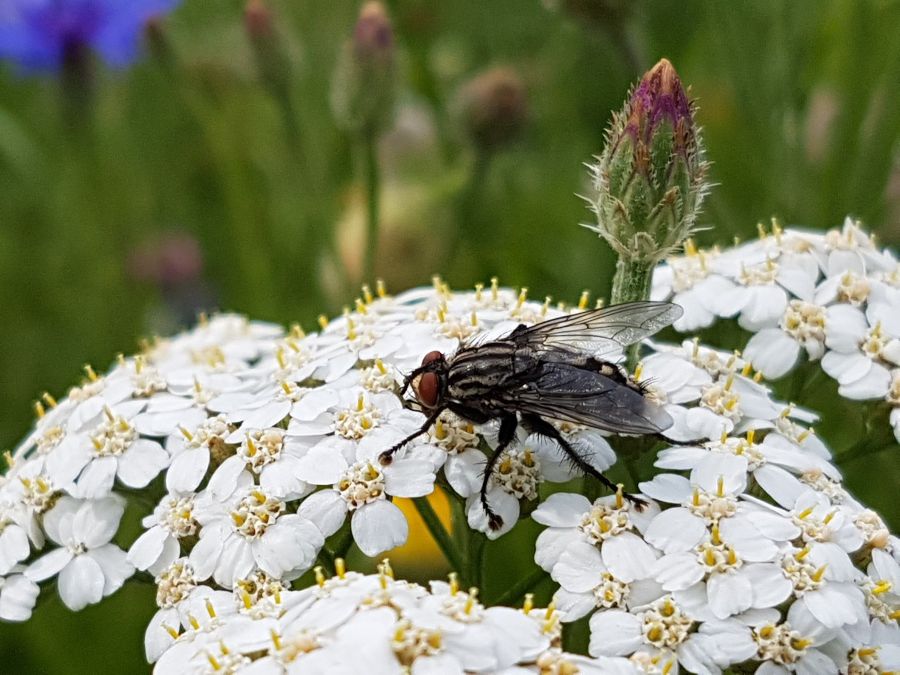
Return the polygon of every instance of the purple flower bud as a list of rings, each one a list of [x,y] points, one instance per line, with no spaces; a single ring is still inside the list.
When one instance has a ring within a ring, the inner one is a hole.
[[[592,168],[598,195],[593,205],[598,217],[598,224],[590,227],[602,235],[621,257],[652,265],[677,248],[692,232],[698,212],[708,189],[705,179],[707,168],[698,127],[695,123],[695,108],[671,63],[663,58],[638,82],[622,110],[614,116],[607,133],[607,146]]]

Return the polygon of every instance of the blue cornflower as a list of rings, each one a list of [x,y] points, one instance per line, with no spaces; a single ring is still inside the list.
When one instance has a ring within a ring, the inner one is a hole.
[[[0,58],[15,61],[24,72],[59,70],[67,59],[88,49],[100,55],[110,66],[120,68],[127,66],[136,58],[143,28],[149,18],[171,11],[181,0],[0,0]]]

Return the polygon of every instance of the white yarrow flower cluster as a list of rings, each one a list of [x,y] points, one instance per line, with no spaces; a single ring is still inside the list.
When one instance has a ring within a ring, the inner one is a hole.
[[[825,232],[785,229],[773,222],[771,233],[760,228],[760,238],[726,250],[703,251],[688,243],[684,255],[670,258],[654,275],[653,299],[668,299],[684,306],[685,314],[674,326],[679,331],[691,331],[711,325],[718,317],[737,317],[740,326],[754,333],[742,357],[767,378],[780,378],[796,367],[804,353],[810,361],[820,361],[823,371],[838,382],[840,395],[853,400],[884,400],[891,408],[890,421],[896,437],[900,441],[900,263],[891,251],[877,248],[873,237],[863,230],[860,223],[847,218],[841,228]]]
[[[430,588],[396,579],[387,560],[380,564],[378,574],[366,575],[346,571],[342,559],[336,560],[336,575],[328,579],[319,567],[316,571],[316,584],[299,592],[287,590],[269,577],[249,579],[236,585],[232,593],[218,591],[202,594],[181,592],[167,613],[172,637],[163,651],[153,653],[156,673],[208,672],[211,663],[214,671],[275,674],[286,673],[321,674],[351,672],[388,673],[461,673],[577,672],[565,669],[569,663],[583,665],[587,674],[637,673],[623,660],[599,660],[565,654],[558,649],[555,623],[547,619],[553,611],[483,606],[476,589],[462,590],[453,574],[448,582],[431,582]],[[172,578],[165,579],[165,586],[171,598]]]
[[[455,293],[439,282],[393,297],[365,290],[355,307],[309,335],[225,314],[119,362],[101,376],[89,368],[85,382],[59,401],[45,395],[34,430],[9,457],[10,468],[0,484],[0,618],[17,622],[30,617],[41,585],[55,580],[63,603],[77,610],[115,591],[136,570],[156,578],[158,610],[145,631],[145,653],[158,672],[669,673],[719,673],[735,663],[755,664],[762,673],[884,672],[895,668],[900,644],[900,544],[878,516],[848,495],[826,446],[808,427],[815,415],[777,400],[753,372],[756,360],[687,341],[679,345],[652,344],[634,376],[674,420],[652,477],[639,486],[647,507],[639,508],[621,492],[592,501],[577,494],[548,494],[547,483],[563,483],[579,475],[554,441],[520,431],[487,476],[487,499],[505,525],[492,533],[479,495],[487,458],[497,445],[497,424],[476,425],[449,412],[382,466],[379,455],[421,427],[426,417],[399,394],[403,379],[434,349],[449,354],[472,337],[497,335],[571,311],[496,286]],[[867,327],[863,345],[824,327],[825,360],[845,345],[849,372],[869,362],[865,383],[874,382],[896,348],[890,312],[854,285],[855,303],[827,299],[818,274],[850,264],[888,289],[884,258],[850,228],[837,238],[778,232],[775,242],[707,256],[677,280],[691,323],[720,314],[714,296],[728,297],[746,328],[788,332],[779,322],[801,297],[833,311],[857,311]],[[469,527],[495,539],[514,527],[523,510],[548,528],[539,536],[534,558],[559,585],[553,611],[488,607],[456,583],[433,583],[430,590],[395,579],[386,563],[377,575],[338,574],[299,591],[293,584],[319,560],[331,561],[349,541],[370,557],[405,543],[410,528],[397,500],[429,496],[438,484],[462,502]],[[569,423],[556,428],[599,472],[610,468],[621,439]],[[117,538],[125,497],[136,490],[152,497],[155,507],[142,521],[144,531],[128,546]],[[560,652],[559,623],[590,616],[590,659]],[[802,346],[814,354],[817,319],[810,318]],[[846,320],[841,330],[859,332],[862,323]],[[726,276],[736,260],[741,273]]]
[[[641,510],[618,494],[591,502],[581,495],[557,492],[544,501],[532,516],[547,528],[538,538],[534,560],[561,585],[554,599],[565,623],[590,615],[592,656],[627,657],[645,673],[675,672],[679,666],[693,673],[719,673],[736,664],[755,664],[758,673],[845,673],[890,671],[900,650],[900,606],[894,593],[900,546],[878,516],[847,495],[826,446],[802,425],[814,419],[809,413],[773,400],[764,385],[748,377],[744,360],[687,342],[678,348],[655,344],[656,352],[644,360],[645,371],[655,373],[650,389],[677,422],[667,435],[682,442],[659,452],[655,467],[665,470],[639,486],[649,505]],[[871,670],[853,669],[868,658],[879,663]]]

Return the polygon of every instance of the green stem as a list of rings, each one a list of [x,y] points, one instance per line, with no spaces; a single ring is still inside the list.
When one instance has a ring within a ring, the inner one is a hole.
[[[487,539],[486,535],[474,530],[470,530],[468,549],[467,567],[465,576],[465,580],[476,587],[483,590],[484,578],[483,562],[484,554],[484,549]]]
[[[469,529],[464,500],[458,496],[454,490],[448,486],[444,491],[450,501],[451,513],[451,530],[454,543],[460,553],[462,558],[466,559],[468,556],[468,535]]]
[[[317,558],[319,564],[326,569],[326,570],[330,575],[334,575],[336,573],[335,568],[335,558],[331,551],[328,550],[327,547],[322,547]]]
[[[655,266],[653,262],[637,259],[628,259],[624,257],[620,257],[617,263],[611,294],[611,304],[617,304],[645,300],[649,299],[653,271]]]
[[[490,242],[484,240],[485,236],[490,236],[491,228],[484,228],[483,224],[479,218],[480,204],[487,179],[493,153],[476,149],[474,159],[466,183],[462,188],[456,200],[456,227],[450,238],[450,247],[445,259],[452,265],[457,265],[460,261],[455,260],[466,245],[476,241],[482,245],[475,248],[479,252],[485,248],[490,248]],[[464,261],[470,256],[464,256]]]
[[[531,573],[522,578],[511,587],[504,591],[502,595],[491,604],[496,605],[513,606],[530,591],[546,579],[549,578],[549,574],[544,570],[538,567],[534,569]]]
[[[336,535],[336,537],[331,549],[334,558],[345,558],[350,548],[354,542],[351,529],[346,527]]]
[[[628,258],[620,256],[616,266],[616,270],[612,285],[611,300],[612,305],[649,299],[653,272],[655,266],[653,262],[640,259]],[[633,370],[639,360],[639,344],[634,344],[628,350],[627,366],[629,370]]]
[[[418,512],[436,543],[447,561],[454,570],[460,572],[464,571],[464,561],[457,547],[430,503],[426,497],[419,497],[412,500]]]
[[[380,209],[380,176],[377,153],[377,135],[373,132],[366,132],[363,138],[367,209],[367,227],[366,248],[363,269],[363,279],[369,281],[373,280],[375,261],[378,246]]]
[[[836,457],[836,462],[840,467],[848,463],[870,455],[878,454],[884,451],[897,448],[897,443],[889,443],[884,445],[872,442],[871,439],[864,438],[848,450],[842,453]]]

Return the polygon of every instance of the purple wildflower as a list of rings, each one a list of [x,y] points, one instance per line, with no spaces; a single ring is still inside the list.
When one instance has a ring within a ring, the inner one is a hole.
[[[0,0],[0,58],[15,61],[23,72],[58,71],[70,60],[79,58],[87,50],[95,52],[110,66],[120,68],[127,66],[136,58],[143,29],[148,19],[167,12],[179,4],[180,0]]]

